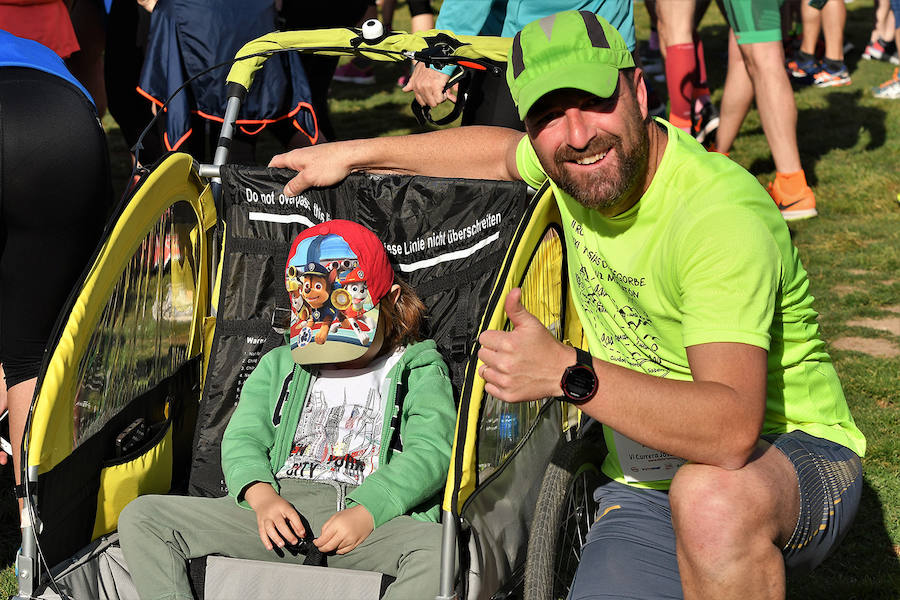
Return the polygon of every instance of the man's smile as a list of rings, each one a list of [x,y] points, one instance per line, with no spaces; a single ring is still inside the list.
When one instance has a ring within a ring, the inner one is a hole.
[[[559,149],[556,154],[558,165],[566,164],[572,167],[584,167],[599,166],[604,160],[609,158],[611,153],[616,149],[616,145],[617,139],[605,135],[603,140],[598,136],[586,147],[580,150],[576,150],[570,147],[564,147]]]
[[[602,160],[606,156],[607,152],[602,152],[595,154],[579,158],[575,160],[576,164],[583,165],[591,165]]]

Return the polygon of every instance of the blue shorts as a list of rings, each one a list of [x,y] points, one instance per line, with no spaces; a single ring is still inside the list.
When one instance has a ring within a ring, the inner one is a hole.
[[[681,600],[683,596],[677,562],[675,538],[667,492],[634,488],[614,481],[607,481],[593,493],[600,507],[582,550],[582,557],[570,595],[570,600],[644,598]],[[822,562],[843,538],[854,518],[858,507],[863,483],[861,461],[854,452],[838,444],[797,431],[788,434],[764,437],[787,456],[796,469],[800,486],[800,515],[792,537],[782,550],[788,573],[806,572]]]

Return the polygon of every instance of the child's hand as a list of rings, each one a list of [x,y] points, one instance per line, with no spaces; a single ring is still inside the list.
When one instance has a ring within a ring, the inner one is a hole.
[[[299,543],[299,537],[305,537],[306,533],[299,515],[293,506],[278,494],[270,484],[263,482],[257,482],[248,487],[244,493],[244,497],[256,513],[260,538],[267,550],[273,550],[274,546],[281,548],[287,544],[292,545]]]
[[[356,505],[350,508],[341,511],[335,514],[323,525],[321,535],[313,541],[317,548],[324,553],[335,551],[340,555],[346,554],[355,548],[367,538],[374,528],[374,521],[372,516],[364,506]]]

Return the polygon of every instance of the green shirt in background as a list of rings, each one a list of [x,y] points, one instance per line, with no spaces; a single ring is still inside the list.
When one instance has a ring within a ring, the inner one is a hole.
[[[836,373],[819,334],[807,277],[780,212],[754,177],[722,154],[709,153],[688,134],[658,119],[669,135],[664,155],[649,189],[633,208],[611,219],[584,207],[551,182],[564,224],[570,285],[592,356],[647,374],[681,380],[691,380],[685,347],[712,342],[739,342],[768,350],[767,402],[763,434],[775,434],[798,430],[845,445],[862,457],[866,440],[853,421]],[[642,445],[604,426],[609,453],[602,468],[612,479],[642,487],[665,489],[683,460]],[[517,168],[525,181],[536,188],[547,179],[527,136],[517,148]]]

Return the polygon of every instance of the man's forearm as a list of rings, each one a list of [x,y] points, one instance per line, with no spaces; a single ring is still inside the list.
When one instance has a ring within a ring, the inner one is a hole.
[[[389,157],[388,150],[401,149],[396,155],[396,165],[386,164],[384,168],[427,176],[471,178],[501,180],[513,180],[519,178],[514,159],[515,148],[522,136],[521,132],[499,127],[471,126],[436,131],[423,134],[393,138],[375,138],[376,156],[372,158],[376,168]]]
[[[352,171],[392,172],[433,176],[504,180],[518,179],[519,175],[515,165],[515,149],[523,134],[514,130],[496,127],[472,127],[449,129],[415,135],[364,139],[324,144],[296,150],[275,156],[269,166],[290,168],[299,171],[298,176],[287,185],[286,190],[291,196],[310,187],[334,185]]]
[[[767,352],[761,348],[741,343],[708,343],[685,348],[693,381],[679,381],[633,370],[593,357],[592,365],[599,384],[595,396],[578,406],[582,411],[641,444],[689,460],[731,469],[743,467],[755,448],[763,423],[766,401]],[[520,304],[520,290],[514,289],[508,294],[504,307],[513,327],[512,331],[487,331],[480,334],[478,357],[483,363],[480,372],[486,383],[485,392],[505,401],[518,402],[563,395],[561,376],[576,361],[575,349],[555,340],[544,326]]]
[[[594,365],[600,384],[597,396],[578,408],[626,436],[647,446],[696,462],[730,468],[739,468],[749,459],[761,429],[764,412],[764,397],[759,401],[750,400],[723,383],[711,381],[678,381],[645,374],[594,358]]]
[[[595,396],[578,407],[581,411],[633,440],[652,448],[692,461],[728,468],[740,468],[753,452],[762,425],[765,403],[764,386],[734,382],[730,384],[701,377],[694,381],[683,381],[660,377],[633,370],[593,357],[592,364],[599,384]],[[560,377],[566,367],[575,364],[575,350],[558,342],[553,347],[545,347],[539,363],[531,361],[530,376],[535,379],[520,387],[522,394],[562,396]],[[764,374],[764,361],[762,373],[748,373],[750,379]],[[745,361],[749,370],[753,370],[753,361]],[[520,375],[511,379],[521,381],[525,378]]]

